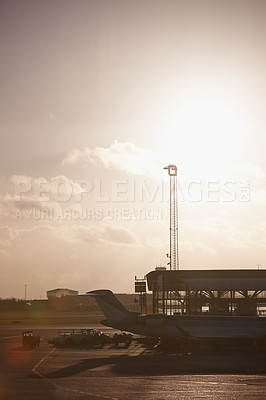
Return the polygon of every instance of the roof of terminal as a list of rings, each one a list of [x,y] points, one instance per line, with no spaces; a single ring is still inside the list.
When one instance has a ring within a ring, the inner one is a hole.
[[[157,290],[240,290],[266,290],[266,270],[244,269],[225,269],[223,270],[155,270],[150,272],[146,275],[148,284],[148,290],[153,290],[156,284]]]

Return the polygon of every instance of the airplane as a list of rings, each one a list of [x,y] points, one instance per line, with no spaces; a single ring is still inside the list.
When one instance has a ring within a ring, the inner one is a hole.
[[[164,339],[165,340],[181,339],[186,340],[212,341],[234,339],[247,339],[252,342],[255,346],[259,341],[266,345],[266,317],[246,316],[184,315],[151,314],[143,316],[136,312],[131,312],[125,308],[110,290],[93,290],[85,294],[94,297],[106,318],[106,320],[100,321],[103,325],[117,329],[145,336]]]

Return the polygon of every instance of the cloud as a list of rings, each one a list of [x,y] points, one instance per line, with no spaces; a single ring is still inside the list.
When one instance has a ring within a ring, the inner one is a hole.
[[[231,229],[231,225],[228,221],[223,218],[219,217],[214,217],[212,218],[208,218],[200,220],[185,220],[183,224],[184,224],[184,228],[188,230],[206,235],[213,236],[217,235],[220,233],[225,232]]]
[[[108,147],[97,147],[93,148],[85,147],[83,150],[75,149],[69,152],[63,162],[63,164],[87,164],[98,167],[99,166],[110,169],[117,169],[132,174],[154,177],[163,176],[163,167],[167,162],[166,157],[161,154],[148,151],[137,146],[130,142],[120,142],[116,141]]]
[[[2,216],[7,217],[17,217],[18,212],[25,213],[23,212],[47,211],[47,210],[57,216],[62,210],[66,206],[71,208],[75,202],[78,202],[82,200],[82,193],[86,193],[86,189],[80,184],[63,175],[53,177],[49,180],[43,177],[34,178],[30,176],[22,175],[13,175],[10,179],[14,185],[13,194],[7,193],[3,195],[0,195],[0,212]]]
[[[212,217],[214,218],[209,218],[198,221],[194,220],[186,220],[183,225],[186,237],[190,237],[190,243],[197,243],[200,236],[201,242],[216,249],[237,249],[266,248],[266,243],[265,235],[266,229],[266,221],[260,221],[260,223],[247,226],[243,224],[243,221],[234,220],[230,218],[226,219],[221,217]]]
[[[72,240],[76,241],[77,240],[81,240],[90,243],[95,243],[102,244],[107,243],[114,244],[118,244],[137,245],[138,243],[136,237],[131,232],[124,228],[119,227],[115,227],[107,225],[102,225],[100,226],[77,226],[72,229]]]
[[[14,253],[14,249],[19,247],[23,258],[28,251],[28,246],[32,246],[29,254],[30,258],[34,252],[34,248],[38,247],[40,252],[44,252],[48,249],[53,252],[53,249],[66,249],[66,247],[73,248],[76,254],[77,249],[87,244],[92,246],[104,246],[101,248],[113,248],[118,245],[135,246],[139,246],[139,243],[133,233],[124,228],[105,225],[73,225],[65,224],[61,225],[39,224],[30,228],[18,229],[12,229],[7,226],[0,226],[0,254],[6,256]]]
[[[136,271],[136,259],[141,259],[145,248],[137,243],[135,236],[127,229],[109,224],[104,225],[93,223],[81,225],[64,223],[59,225],[50,223],[27,228],[14,230],[5,226],[0,228],[0,260],[3,278],[0,283],[0,288],[2,297],[13,296],[24,296],[24,283],[28,283],[28,292],[30,297],[37,297],[47,289],[59,286],[76,288],[83,292],[94,288],[106,286],[119,290],[119,286],[126,288],[126,285],[132,286],[132,277]],[[9,241],[1,246],[1,240]],[[127,273],[125,273],[125,265],[127,265]]]
[[[95,226],[91,225],[93,226],[75,226],[71,228],[73,229],[65,231],[65,236],[60,235],[61,237],[74,242],[85,242],[91,244],[99,244],[103,241],[101,239],[102,233],[102,229],[99,227]]]
[[[8,245],[10,244],[14,237],[16,237],[15,231],[13,231],[7,226],[0,226],[0,239],[2,243],[6,243]]]
[[[123,228],[115,228],[110,226],[106,226],[103,233],[103,236],[102,236],[105,241],[108,241],[114,243],[129,244],[137,244],[137,240],[135,236],[130,232],[127,230]]]
[[[11,217],[16,219],[25,218],[25,217],[30,218],[34,214],[39,215],[41,212],[46,211],[53,213],[53,214],[60,213],[61,209],[60,203],[55,201],[44,201],[41,197],[37,198],[34,196],[28,196],[22,199],[17,196],[12,196],[8,193],[3,196],[0,196],[0,212],[2,217]]]
[[[187,251],[191,253],[197,252],[197,254],[201,253],[210,254],[215,254],[216,252],[216,251],[213,247],[209,246],[204,243],[200,241],[190,242],[192,241],[187,240],[180,242],[180,246],[182,250]]]
[[[223,175],[223,181],[235,179],[239,181],[264,178],[265,174],[261,167],[257,164],[229,165],[221,172],[218,173],[209,168],[209,163],[206,170],[199,167],[191,169],[191,162],[187,159],[180,161],[175,160],[176,154],[171,147],[168,153],[162,152],[152,152],[137,146],[130,142],[124,142],[114,141],[109,147],[85,147],[82,149],[74,149],[68,153],[62,162],[63,165],[81,164],[86,165],[90,165],[96,167],[102,167],[108,169],[119,170],[133,175],[149,177],[160,179],[167,179],[167,174],[162,168],[170,163],[178,164],[178,168],[182,169],[181,173],[182,179],[207,181],[215,179],[220,179]],[[168,157],[174,157],[174,160],[170,158]]]
[[[7,226],[0,226],[0,253],[6,256],[9,254],[8,252],[11,247],[12,247],[13,241],[17,236],[17,232],[16,231],[11,229]]]
[[[93,244],[118,244],[137,245],[138,241],[133,233],[126,229],[121,227],[116,227],[108,225],[98,225],[94,224],[86,225],[69,224],[57,225],[47,225],[37,225],[31,228],[19,230],[12,238],[18,237],[21,239],[34,239],[38,237],[44,240],[49,237],[68,243],[81,243],[83,242]]]
[[[56,201],[67,201],[72,199],[76,196],[80,196],[85,190],[80,184],[63,175],[53,177],[49,180],[43,177],[34,178],[30,176],[20,175],[13,175],[11,178],[12,183],[14,184],[14,188],[15,196],[17,196],[21,199],[22,197],[29,196],[33,196],[38,200],[44,201],[48,201],[52,199]]]

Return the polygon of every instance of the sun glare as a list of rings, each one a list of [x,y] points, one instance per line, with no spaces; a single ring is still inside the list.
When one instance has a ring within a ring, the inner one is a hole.
[[[168,143],[172,143],[170,152],[172,159],[182,164],[185,169],[191,174],[195,175],[195,173],[203,178],[215,177],[219,176],[229,170],[235,163],[239,162],[243,153],[250,124],[250,110],[240,94],[240,92],[227,87],[205,85],[196,86],[184,92],[182,98],[179,96],[172,100],[168,108],[168,124],[167,131],[172,133]]]

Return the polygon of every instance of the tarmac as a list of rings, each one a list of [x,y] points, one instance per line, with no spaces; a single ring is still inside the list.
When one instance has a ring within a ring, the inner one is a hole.
[[[174,350],[162,351],[154,349],[152,345],[144,345],[133,341],[132,345],[128,348],[120,344],[117,349],[110,343],[103,347],[97,345],[90,347],[57,348],[48,343],[49,339],[57,334],[62,327],[51,326],[34,328],[34,333],[42,337],[40,347],[29,349],[22,346],[21,335],[22,331],[31,327],[13,326],[0,327],[0,400],[59,400],[64,399],[79,400],[83,399],[98,400],[154,400],[197,399],[238,399],[266,399],[266,353],[260,353],[250,350],[231,350],[216,352],[206,348],[194,349],[190,355],[180,354]],[[112,335],[115,330],[92,326]]]

